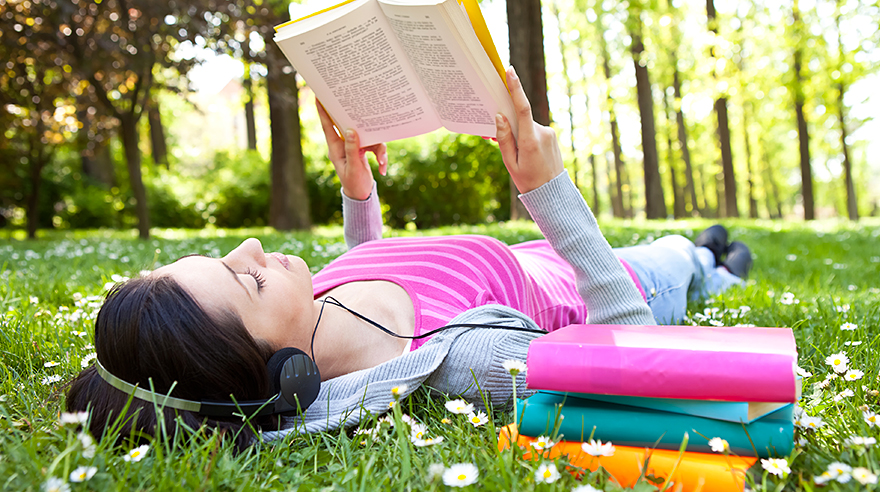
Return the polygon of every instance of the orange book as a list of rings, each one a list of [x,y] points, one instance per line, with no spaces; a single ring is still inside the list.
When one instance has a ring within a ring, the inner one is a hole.
[[[753,457],[741,457],[728,455],[662,450],[622,446],[615,446],[615,453],[611,456],[594,457],[582,451],[580,442],[562,441],[544,452],[544,457],[551,459],[566,455],[572,465],[594,471],[601,465],[622,487],[632,487],[643,475],[649,475],[675,483],[671,489],[686,492],[743,492],[745,484],[745,473],[758,459]],[[531,444],[536,439],[525,436],[518,436],[512,423],[500,431],[498,445],[500,450],[507,449],[510,444],[510,434],[515,435],[518,446],[525,448],[524,457],[528,459],[538,459],[537,455],[533,456]]]

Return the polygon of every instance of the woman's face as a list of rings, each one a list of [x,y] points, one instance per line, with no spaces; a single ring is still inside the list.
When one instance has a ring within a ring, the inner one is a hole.
[[[246,240],[224,257],[219,259],[200,256],[189,256],[154,271],[151,275],[169,275],[181,284],[209,314],[227,310],[237,313],[253,338],[267,340],[275,349],[290,346],[306,346],[315,322],[315,317],[311,276],[308,267],[301,258],[279,253],[265,253],[258,239],[252,238]]]

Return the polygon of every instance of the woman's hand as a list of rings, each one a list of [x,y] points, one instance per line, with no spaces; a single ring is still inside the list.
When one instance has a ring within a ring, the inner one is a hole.
[[[520,193],[525,193],[536,189],[559,175],[564,169],[556,133],[553,129],[534,122],[529,101],[525,94],[520,80],[512,67],[509,67],[506,74],[508,86],[513,102],[519,129],[518,139],[514,138],[508,119],[500,113],[496,115],[496,136],[504,163]]]
[[[330,160],[333,164],[342,184],[343,193],[350,198],[358,200],[366,200],[372,191],[373,181],[372,171],[366,155],[367,152],[373,152],[379,164],[379,174],[385,175],[388,161],[386,144],[382,143],[360,148],[358,134],[352,129],[346,130],[344,141],[336,132],[331,119],[321,104],[317,101],[317,108],[325,138],[327,142]]]

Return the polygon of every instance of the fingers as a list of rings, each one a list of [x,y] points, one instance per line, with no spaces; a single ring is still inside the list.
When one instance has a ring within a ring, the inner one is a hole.
[[[373,152],[376,157],[378,164],[378,170],[381,176],[385,176],[387,172],[388,158],[387,147],[385,143],[381,143],[370,147],[369,150]]]
[[[520,139],[534,137],[533,117],[529,101],[524,91],[521,81],[517,75],[514,68],[512,66],[507,69],[506,73],[508,86],[513,103],[518,125]]]
[[[496,137],[502,157],[503,161],[508,169],[514,168],[517,164],[517,151],[516,142],[513,136],[509,122],[503,114],[499,113],[496,116]]]
[[[349,166],[353,166],[359,163],[363,166],[366,166],[369,170],[369,165],[364,157],[364,154],[361,150],[359,143],[359,137],[356,131],[352,129],[347,129],[345,132],[345,139],[344,143],[345,155],[346,160]]]

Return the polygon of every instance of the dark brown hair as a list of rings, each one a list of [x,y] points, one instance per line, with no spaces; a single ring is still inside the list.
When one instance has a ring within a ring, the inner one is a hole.
[[[252,338],[237,314],[231,312],[207,313],[181,285],[168,276],[146,276],[119,284],[110,291],[98,314],[95,326],[95,344],[98,359],[109,372],[121,379],[144,388],[167,394],[172,387],[171,396],[184,399],[229,401],[232,394],[237,401],[267,399],[271,390],[267,375],[266,363],[273,351],[266,342]],[[148,436],[158,437],[160,423],[153,404],[130,396],[108,384],[91,367],[86,369],[70,384],[67,399],[68,411],[90,411],[90,432],[100,440],[130,403],[116,437],[120,440],[132,438],[136,443]],[[190,412],[165,408],[163,421],[167,437],[176,436],[182,431],[176,417],[189,429],[213,428],[234,439],[236,448],[243,449],[253,440],[254,435],[239,418],[227,420],[208,418]],[[268,417],[250,424],[259,427],[278,427],[278,418]]]

